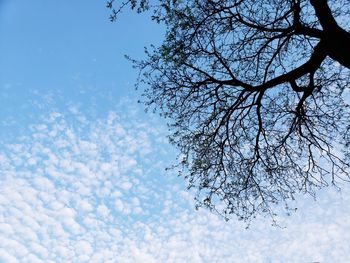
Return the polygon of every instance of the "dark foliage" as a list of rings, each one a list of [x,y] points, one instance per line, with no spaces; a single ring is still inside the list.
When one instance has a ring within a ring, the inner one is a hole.
[[[273,214],[272,205],[281,202],[286,205],[298,192],[313,194],[319,188],[348,179],[349,175],[350,112],[348,103],[343,98],[350,86],[350,46],[349,19],[350,1],[312,0],[222,0],[212,1],[198,0],[180,1],[157,1],[153,6],[147,1],[128,1],[118,4],[120,8],[114,11],[111,20],[115,19],[124,6],[129,4],[140,12],[149,9],[153,11],[153,19],[167,27],[166,35],[162,46],[147,51],[148,60],[133,62],[142,71],[141,83],[145,83],[144,97],[146,105],[160,111],[169,121],[173,133],[170,139],[181,151],[182,175],[189,181],[189,186],[198,189],[198,204],[214,209],[224,215],[235,214],[240,218],[246,220],[259,213]],[[112,1],[108,6],[114,9]]]

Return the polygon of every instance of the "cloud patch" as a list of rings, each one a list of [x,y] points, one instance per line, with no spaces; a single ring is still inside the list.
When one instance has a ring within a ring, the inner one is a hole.
[[[164,169],[174,155],[164,139],[166,130],[155,122],[144,119],[132,112],[110,112],[106,117],[92,121],[74,109],[70,116],[57,112],[50,113],[40,124],[30,126],[29,132],[15,143],[3,145],[0,157],[0,262],[313,262],[349,262],[350,256],[346,244],[350,244],[350,189],[345,186],[342,196],[331,189],[321,192],[317,203],[300,198],[299,211],[290,217],[279,219],[286,228],[271,227],[270,219],[258,218],[247,231],[245,225],[233,219],[228,222],[206,210],[194,211],[191,193],[186,192],[183,181],[173,175],[165,173]]]

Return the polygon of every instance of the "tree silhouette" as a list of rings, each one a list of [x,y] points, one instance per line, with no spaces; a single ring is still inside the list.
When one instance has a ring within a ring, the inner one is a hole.
[[[159,111],[166,117],[173,132],[169,139],[181,150],[181,173],[197,191],[197,203],[213,209],[227,216],[234,214],[245,221],[260,213],[273,215],[273,204],[282,202],[286,205],[300,192],[314,195],[317,189],[331,184],[336,185],[349,177],[350,139],[349,105],[344,98],[350,84],[350,64],[349,1],[303,0],[223,0],[211,1],[195,0],[183,1],[157,1],[153,6],[147,1],[127,1],[119,4],[120,9],[114,9],[113,1],[108,3],[113,12],[110,20],[115,20],[123,7],[129,4],[140,12],[150,8],[153,12],[153,19],[166,26],[166,34],[162,45],[146,51],[148,59],[141,61],[133,61],[142,72],[140,82],[144,84],[144,99],[147,106]]]

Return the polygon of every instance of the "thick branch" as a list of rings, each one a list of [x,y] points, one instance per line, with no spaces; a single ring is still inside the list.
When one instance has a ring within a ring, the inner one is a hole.
[[[337,61],[342,65],[350,69],[350,33],[341,28],[337,23],[327,3],[327,0],[310,0],[310,1],[314,8],[318,19],[325,32],[323,39],[328,55],[333,59]]]
[[[325,31],[329,31],[333,30],[338,27],[338,25],[332,14],[332,12],[329,7],[327,1],[328,0],[310,0],[310,2],[314,8],[315,10],[316,15],[322,27]]]
[[[314,51],[310,58],[307,62],[295,69],[289,72],[272,79],[262,84],[257,86],[253,86],[247,83],[241,81],[234,77],[229,80],[220,80],[215,78],[208,73],[193,65],[189,64],[185,62],[184,65],[208,77],[206,79],[196,84],[205,84],[214,83],[222,85],[226,85],[230,86],[241,87],[248,91],[259,91],[269,89],[274,87],[283,83],[294,83],[296,79],[300,78],[304,75],[317,70],[327,55],[323,42],[321,41],[315,46]]]
[[[306,74],[316,70],[318,69],[322,62],[326,57],[326,53],[324,49],[324,44],[321,42],[319,42],[314,49],[314,51],[310,58],[307,62],[295,69],[289,72],[270,80],[263,84],[259,86],[256,87],[259,89],[267,89],[278,85],[286,82],[290,82],[297,79]]]

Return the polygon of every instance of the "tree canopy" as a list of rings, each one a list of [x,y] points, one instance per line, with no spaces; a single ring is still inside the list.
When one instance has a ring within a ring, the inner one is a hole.
[[[111,21],[128,5],[139,12],[149,9],[153,11],[152,18],[166,27],[166,33],[162,45],[147,49],[147,60],[133,62],[142,72],[140,82],[144,88],[144,101],[147,106],[159,111],[168,119],[172,133],[170,139],[181,151],[181,173],[188,181],[189,187],[197,189],[198,206],[204,205],[228,217],[232,213],[244,220],[250,219],[258,213],[273,215],[273,204],[282,203],[286,205],[299,192],[314,195],[319,188],[348,179],[350,155],[350,123],[349,106],[345,96],[350,87],[350,2],[346,0],[222,0],[213,1],[191,0],[186,1],[166,0],[154,2],[130,0],[123,3],[110,1],[107,6],[112,9]]]

